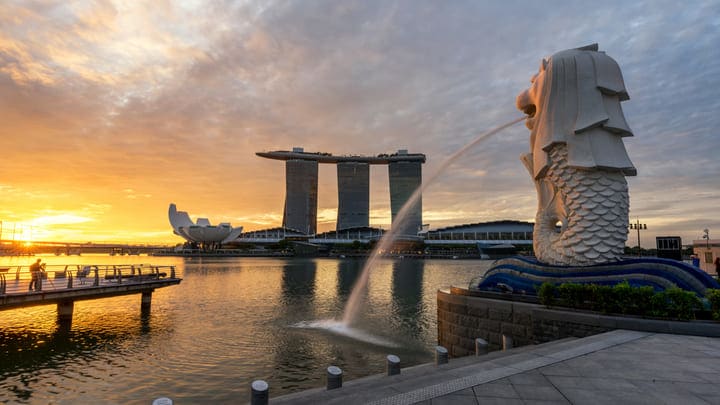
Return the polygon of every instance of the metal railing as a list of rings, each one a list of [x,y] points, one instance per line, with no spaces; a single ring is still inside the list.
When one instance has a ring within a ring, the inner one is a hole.
[[[0,295],[20,294],[82,288],[86,288],[122,284],[140,284],[165,279],[176,279],[176,266],[166,265],[136,264],[122,265],[93,265],[75,264],[73,265],[46,265],[43,271],[38,273],[36,278],[37,282],[32,284],[33,276],[29,265],[10,266],[0,267]]]

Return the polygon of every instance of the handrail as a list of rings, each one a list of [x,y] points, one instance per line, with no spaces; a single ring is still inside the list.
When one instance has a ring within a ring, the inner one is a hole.
[[[38,279],[37,286],[33,291],[28,291],[31,279],[30,265],[6,266],[10,269],[15,266],[15,276],[8,280],[5,272],[0,272],[0,295],[12,295],[61,290],[98,287],[121,284],[139,284],[153,282],[159,280],[176,279],[176,270],[174,265],[133,264],[117,265],[110,264],[106,265],[70,264],[52,265],[48,264]],[[55,279],[63,279],[61,283],[55,283]],[[93,283],[86,283],[87,279],[92,279]]]

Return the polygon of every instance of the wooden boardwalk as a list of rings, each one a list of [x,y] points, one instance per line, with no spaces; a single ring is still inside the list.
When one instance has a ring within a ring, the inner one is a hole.
[[[174,266],[156,266],[147,264],[135,265],[78,265],[52,266],[48,265],[38,283],[37,288],[30,289],[31,275],[28,266],[0,267],[0,311],[38,305],[58,304],[58,320],[61,326],[69,327],[72,319],[72,313],[75,301],[95,299],[134,294],[142,294],[141,311],[146,312],[150,311],[151,296],[154,289],[178,284],[183,280],[176,277]]]

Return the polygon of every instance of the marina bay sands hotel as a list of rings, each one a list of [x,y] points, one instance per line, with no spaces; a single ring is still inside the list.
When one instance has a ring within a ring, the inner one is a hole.
[[[305,152],[303,148],[296,147],[291,151],[256,152],[259,157],[286,161],[286,195],[283,219],[283,227],[293,229],[309,235],[317,234],[318,172],[319,163],[336,164],[338,183],[338,209],[336,231],[354,228],[369,227],[369,165],[388,165],[392,223],[394,224],[398,213],[422,182],[422,165],[426,159],[425,154],[409,153],[405,150],[400,150],[396,153],[373,156],[335,156],[329,153]],[[416,235],[422,226],[422,197],[410,209],[399,234]]]

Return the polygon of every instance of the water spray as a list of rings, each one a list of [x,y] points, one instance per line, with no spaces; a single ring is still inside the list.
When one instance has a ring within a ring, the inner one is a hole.
[[[362,293],[367,286],[370,270],[374,267],[375,263],[380,256],[380,252],[386,251],[392,244],[395,240],[399,231],[402,227],[400,226],[409,212],[411,208],[419,199],[425,189],[449,166],[462,155],[475,146],[495,134],[513,125],[526,119],[527,117],[523,116],[487,131],[481,134],[472,141],[461,148],[444,160],[437,170],[416,190],[406,202],[396,216],[394,223],[390,230],[384,233],[366,261],[360,276],[356,282],[346,305],[342,320],[342,324],[351,325],[357,316],[362,304]]]

